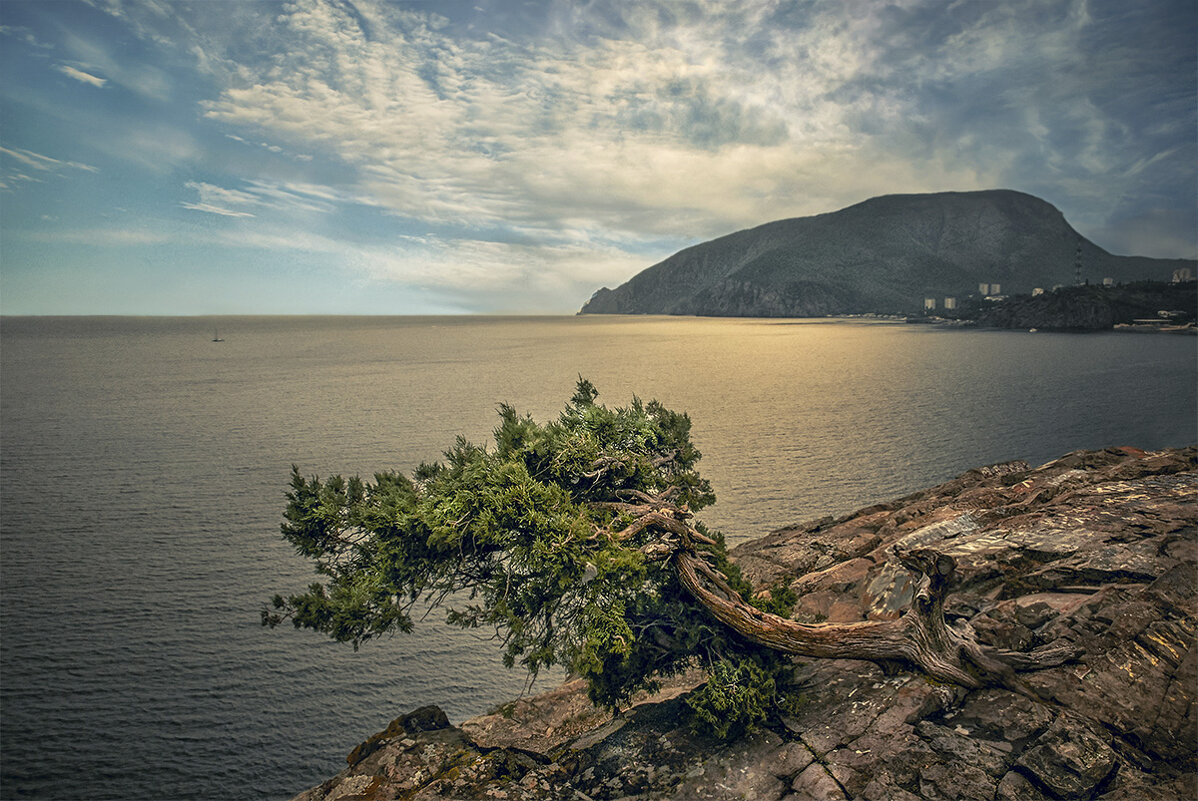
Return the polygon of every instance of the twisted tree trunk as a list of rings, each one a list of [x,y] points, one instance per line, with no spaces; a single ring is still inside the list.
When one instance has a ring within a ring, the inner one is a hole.
[[[622,510],[637,515],[625,529],[610,534],[621,539],[649,528],[660,535],[642,549],[653,558],[672,558],[683,586],[714,617],[752,642],[780,652],[806,657],[862,659],[888,665],[899,661],[915,667],[933,678],[972,689],[987,686],[1002,686],[1026,694],[1035,695],[1015,673],[1057,666],[1077,656],[1077,649],[1069,643],[1053,644],[1029,653],[990,648],[948,626],[944,617],[944,600],[957,568],[953,557],[930,549],[895,553],[903,564],[921,577],[911,607],[897,620],[808,625],[761,611],[745,602],[719,571],[709,565],[696,550],[696,543],[712,541],[688,524],[689,511],[668,504],[647,502],[643,504],[620,504]]]

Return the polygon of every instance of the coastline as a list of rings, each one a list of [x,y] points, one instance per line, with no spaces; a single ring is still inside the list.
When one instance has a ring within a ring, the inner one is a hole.
[[[1145,334],[1198,335],[1198,326],[1193,323],[1182,325],[1124,324],[1120,323],[1110,327],[1098,328],[1075,328],[1031,327],[1026,330],[1030,333],[1098,333],[1111,332]],[[915,325],[923,325],[940,328],[965,328],[989,330],[1023,330],[996,326],[987,326],[977,321],[935,317],[907,317],[904,322]]]
[[[1196,699],[1198,660],[1193,614],[1198,607],[1198,446],[1149,453],[1132,448],[1073,452],[1037,468],[1015,461],[971,470],[950,481],[838,518],[825,518],[781,530],[734,548],[731,555],[757,587],[787,580],[799,599],[792,617],[803,622],[847,622],[896,616],[912,601],[911,576],[890,556],[892,547],[935,547],[956,558],[961,580],[947,600],[946,614],[994,646],[1027,651],[1064,638],[1082,649],[1077,661],[1026,675],[1029,694],[994,688],[969,691],[904,671],[884,672],[870,662],[813,659],[797,662],[792,682],[804,700],[754,733],[729,743],[715,743],[687,730],[682,699],[703,677],[689,673],[615,716],[589,706],[579,681],[511,703],[455,727],[435,708],[416,709],[352,751],[342,772],[294,800],[434,798],[537,800],[651,798],[905,798],[983,797],[1004,799],[1188,797],[1198,781]]]

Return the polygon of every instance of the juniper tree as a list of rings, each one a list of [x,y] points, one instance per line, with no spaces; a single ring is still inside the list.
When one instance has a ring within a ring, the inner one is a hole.
[[[910,610],[897,620],[807,625],[788,619],[785,604],[754,602],[751,588],[728,560],[722,535],[707,530],[693,515],[716,499],[709,484],[695,469],[701,455],[690,440],[691,419],[654,401],[610,409],[596,402],[596,387],[583,379],[557,419],[541,424],[503,404],[492,445],[482,448],[459,437],[440,462],[423,464],[410,475],[383,471],[367,482],[357,477],[306,478],[294,467],[281,532],[324,578],[299,595],[275,596],[261,617],[271,627],[286,620],[356,646],[388,632],[411,631],[416,608],[443,607],[450,625],[494,631],[508,667],[520,666],[533,675],[555,664],[586,680],[593,701],[614,708],[695,662],[708,670],[713,679],[694,704],[725,735],[760,718],[788,655],[853,658],[914,666],[937,679],[971,687],[995,684],[1024,689],[1013,671],[1060,663],[1065,652],[1021,654],[984,647],[945,625],[942,603],[955,567],[950,557],[927,550],[896,555],[923,580]]]

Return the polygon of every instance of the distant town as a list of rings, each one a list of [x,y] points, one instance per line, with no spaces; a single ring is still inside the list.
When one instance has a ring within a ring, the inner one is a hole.
[[[1171,281],[1119,282],[1108,276],[1093,284],[1081,277],[1074,285],[1055,284],[1050,288],[1034,287],[1029,294],[1005,295],[999,282],[979,282],[978,292],[963,296],[924,297],[923,314],[909,317],[908,322],[936,323],[1052,331],[1128,330],[1149,332],[1198,333],[1198,289],[1193,268],[1183,267],[1173,270]]]
[[[977,295],[987,301],[994,302],[1005,300],[1007,296],[1002,293],[1002,285],[997,282],[979,284]],[[1178,284],[1195,280],[1195,275],[1192,268],[1186,267],[1173,270],[1171,283]],[[958,298],[950,296],[942,298],[940,308],[947,311],[952,311],[958,309]],[[938,310],[938,299],[934,297],[928,297],[923,300],[925,313]],[[1115,279],[1110,277],[1103,277],[1101,286],[1110,287],[1117,285]],[[1035,297],[1045,294],[1046,290],[1042,287],[1034,287],[1031,292],[1031,296]],[[1049,291],[1055,292],[1065,288],[1063,284],[1054,284]],[[1086,281],[1079,281],[1077,285],[1084,285]]]

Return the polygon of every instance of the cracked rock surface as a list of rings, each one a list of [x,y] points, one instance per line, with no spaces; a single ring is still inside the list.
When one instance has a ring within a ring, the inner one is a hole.
[[[1128,448],[1074,453],[1036,469],[1017,462],[973,470],[944,484],[834,520],[828,518],[778,531],[734,549],[733,556],[757,587],[787,580],[800,598],[793,616],[808,623],[898,617],[911,599],[912,583],[890,548],[933,547],[956,557],[960,578],[946,602],[946,616],[987,644],[1022,652],[1065,638],[1082,648],[1078,660],[1023,676],[1041,700],[994,688],[969,692],[906,672],[886,673],[876,664],[849,660],[800,660],[792,681],[802,701],[755,733],[726,745],[695,735],[685,726],[683,696],[704,679],[698,672],[678,678],[616,718],[589,705],[581,682],[572,682],[454,727],[435,706],[409,712],[353,750],[342,773],[297,796],[297,801],[421,799],[723,799],[909,801],[976,799],[995,801],[1180,799],[1198,797],[1198,646],[1198,448],[1147,453]]]

